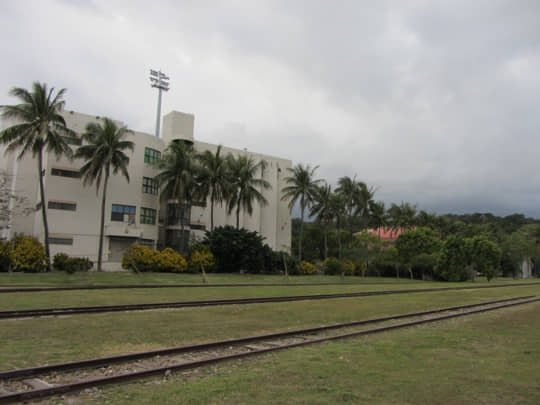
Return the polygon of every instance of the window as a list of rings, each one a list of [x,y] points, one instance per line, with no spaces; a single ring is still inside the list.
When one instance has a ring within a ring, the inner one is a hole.
[[[144,246],[145,246],[149,247],[153,249],[154,247],[154,240],[150,239],[138,239],[137,244]]]
[[[57,176],[75,178],[80,178],[80,174],[78,170],[74,169],[66,169],[52,168],[51,171],[51,175],[53,176]]]
[[[191,219],[191,206],[186,204],[178,204],[168,204],[167,209],[167,225],[178,225],[182,224],[188,226]]]
[[[49,237],[48,240],[50,244],[59,245],[73,245],[73,238],[71,237]]]
[[[71,136],[62,136],[62,139],[68,144],[72,145],[76,145],[78,146],[82,144],[82,140],[80,138]]]
[[[145,149],[144,158],[144,162],[147,163],[151,164],[161,159],[161,154],[162,153],[157,150],[150,148],[146,147]]]
[[[136,207],[134,206],[122,205],[116,204],[112,204],[111,221],[118,221],[123,222],[126,214],[129,223],[135,223]]]
[[[140,222],[142,224],[146,224],[155,225],[156,221],[156,210],[154,209],[141,207]]]
[[[158,194],[158,183],[154,179],[146,177],[143,177],[142,191],[145,193],[156,195]]]
[[[48,208],[50,209],[54,209],[72,211],[76,211],[76,203],[72,202],[54,201],[49,201],[48,204]]]

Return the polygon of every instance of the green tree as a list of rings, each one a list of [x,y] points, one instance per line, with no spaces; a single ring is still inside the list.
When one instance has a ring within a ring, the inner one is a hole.
[[[240,210],[242,209],[250,215],[253,213],[253,202],[255,201],[262,205],[266,205],[268,200],[263,196],[262,190],[271,188],[270,183],[263,179],[263,174],[266,167],[266,161],[262,160],[257,162],[251,157],[244,155],[240,155],[236,157],[229,155],[227,159],[230,176],[230,190],[228,197],[229,213],[231,213],[236,206],[236,228],[239,229]]]
[[[226,158],[221,155],[222,146],[220,144],[214,154],[208,150],[197,156],[200,163],[200,170],[197,177],[197,181],[200,187],[199,192],[200,196],[205,199],[210,195],[210,230],[214,230],[214,204],[217,202],[221,203],[226,200],[230,188],[228,167]]]
[[[468,245],[470,260],[475,270],[484,274],[489,282],[494,277],[495,277],[500,266],[500,263],[502,252],[498,245],[494,242],[490,240],[485,236],[478,235],[468,239]]]
[[[324,242],[323,255],[323,259],[328,258],[328,229],[334,218],[334,214],[332,208],[332,193],[331,186],[325,183],[322,185],[317,187],[314,194],[311,209],[311,216],[315,215],[317,220],[323,228],[323,236]]]
[[[366,231],[362,231],[354,236],[353,246],[352,252],[354,257],[358,257],[362,262],[363,266],[362,277],[366,276],[365,275],[365,271],[369,269],[373,260],[380,252],[381,241],[379,237],[371,233]]]
[[[103,178],[99,243],[97,268],[98,272],[102,270],[102,261],[105,217],[107,188],[111,170],[113,175],[120,173],[129,182],[128,164],[130,160],[125,151],[134,149],[134,143],[125,138],[132,133],[126,126],[118,127],[114,121],[108,118],[104,118],[103,123],[91,123],[87,124],[85,132],[82,137],[86,144],[79,147],[75,153],[75,157],[84,159],[84,163],[80,170],[84,185],[96,183],[96,191],[98,194]]]
[[[300,234],[298,248],[298,260],[302,261],[302,246],[304,218],[305,211],[312,203],[317,189],[316,187],[322,180],[314,178],[318,165],[311,169],[310,165],[303,166],[302,164],[298,164],[293,168],[288,168],[288,170],[292,175],[284,179],[288,185],[282,189],[283,195],[282,200],[289,200],[289,207],[291,210],[298,201],[300,205],[301,217]]]
[[[469,277],[468,267],[470,262],[468,244],[466,238],[458,235],[450,235],[443,243],[437,262],[436,269],[435,269],[438,276],[442,279],[448,281],[466,281]]]
[[[423,263],[424,264],[428,263],[427,257],[424,255],[430,255],[434,256],[440,251],[441,243],[437,232],[429,228],[424,227],[413,230],[408,230],[399,235],[395,244],[400,262],[406,267],[412,280],[413,274],[412,269],[415,264]]]
[[[344,195],[336,192],[331,195],[330,200],[330,204],[331,214],[334,219],[336,228],[338,249],[338,259],[341,259],[342,253],[341,232],[346,215],[346,201]]]
[[[388,218],[386,212],[385,205],[383,201],[376,201],[378,202],[371,201],[369,205],[370,205],[369,214],[369,220],[368,222],[369,226],[377,230],[380,238],[380,229],[382,228],[384,229],[388,224]]]
[[[400,205],[392,204],[388,211],[388,215],[390,219],[390,223],[392,227],[392,229],[396,230],[401,228],[404,229],[412,229],[415,224],[416,206],[409,203],[402,202]]]
[[[193,197],[197,191],[197,184],[195,180],[199,169],[196,162],[195,153],[191,146],[180,140],[174,140],[169,145],[161,159],[156,162],[156,168],[161,171],[154,179],[159,184],[162,189],[161,198],[165,200],[174,200],[176,206],[181,213],[184,211],[186,206],[190,205]],[[180,222],[181,232],[180,245],[176,248],[184,252],[186,243],[184,232],[185,226],[185,220],[184,215],[180,214]],[[171,209],[170,204],[167,209]]]
[[[14,120],[16,123],[0,132],[0,142],[8,145],[6,153],[19,151],[18,159],[21,159],[28,151],[32,153],[33,158],[37,158],[37,172],[39,180],[40,203],[44,233],[44,240],[47,270],[51,271],[51,262],[49,244],[49,231],[46,207],[47,203],[46,194],[43,178],[45,174],[43,167],[43,151],[53,152],[58,159],[61,155],[72,156],[72,150],[62,136],[75,136],[74,132],[67,127],[61,112],[65,105],[64,96],[67,89],[62,89],[55,93],[54,87],[49,89],[45,83],[34,82],[31,91],[16,87],[11,89],[10,95],[19,99],[21,103],[16,105],[0,106],[2,111],[1,116],[7,120]]]

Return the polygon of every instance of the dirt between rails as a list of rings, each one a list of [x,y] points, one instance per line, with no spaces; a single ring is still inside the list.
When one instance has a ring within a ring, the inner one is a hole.
[[[28,377],[6,381],[0,381],[0,395],[29,390],[31,388],[23,380],[36,378],[48,384],[55,386],[134,372],[166,367],[193,362],[211,359],[218,357],[253,352],[258,350],[300,343],[306,343],[323,338],[406,323],[414,321],[428,320],[452,314],[465,313],[486,308],[504,308],[507,303],[489,304],[468,309],[446,311],[440,314],[432,314],[357,326],[343,327],[338,329],[287,337],[270,339],[249,343],[191,352],[158,356],[99,367],[68,371],[47,373],[34,377]],[[78,405],[87,403],[91,400],[99,399],[103,391],[98,387],[92,387],[76,392],[53,396],[46,398],[26,401],[25,403],[45,405],[54,404]],[[167,382],[173,371],[176,378],[190,379],[205,374],[204,369],[211,369],[216,365],[208,365],[175,371],[168,370],[161,374],[141,378],[139,383],[147,385],[157,385]],[[243,361],[243,359],[232,359],[228,361]],[[267,352],[267,354],[274,354],[274,352]],[[415,326],[427,326],[421,324]],[[130,383],[138,380],[131,380]]]

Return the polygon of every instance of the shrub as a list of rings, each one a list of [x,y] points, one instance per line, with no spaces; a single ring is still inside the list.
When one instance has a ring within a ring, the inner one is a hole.
[[[225,226],[217,227],[212,231],[207,231],[204,238],[203,243],[208,245],[215,258],[217,271],[231,273],[243,270],[252,273],[259,273],[265,270],[265,248],[263,242],[263,237],[256,232],[243,229],[237,229],[229,225]]]
[[[72,270],[72,272],[78,271],[81,272],[86,272],[93,268],[93,262],[88,259],[89,258],[70,258],[70,262]]]
[[[122,259],[122,267],[136,272],[148,272],[157,270],[159,267],[160,256],[159,251],[149,248],[149,247],[137,244],[132,244],[125,252]]]
[[[351,276],[355,274],[356,267],[354,263],[352,261],[348,260],[343,260],[342,263],[343,267],[343,271],[345,275],[347,275]]]
[[[207,245],[199,245],[191,254],[190,258],[189,263],[190,270],[194,272],[205,271],[211,270],[215,264],[215,260],[214,256]]]
[[[344,271],[344,267],[342,262],[336,258],[332,257],[329,257],[323,261],[323,268],[324,274],[329,275],[339,275],[343,273]]]
[[[307,275],[311,275],[317,273],[317,269],[315,265],[309,262],[305,261],[301,261],[299,265],[299,269],[301,274]]]
[[[47,270],[46,261],[45,250],[43,246],[36,238],[25,235],[17,235],[13,241],[13,249],[11,253],[11,257],[14,271],[33,272],[42,272]]]
[[[65,271],[71,273],[70,259],[68,255],[64,253],[58,253],[54,256],[53,261],[53,268],[58,271]]]
[[[7,241],[0,241],[0,272],[6,272],[10,269],[12,265],[11,254],[11,244]]]
[[[184,272],[187,268],[187,262],[185,258],[181,254],[170,248],[166,248],[161,252],[159,253],[157,267],[157,271],[169,272],[173,272],[177,273],[180,272]]]

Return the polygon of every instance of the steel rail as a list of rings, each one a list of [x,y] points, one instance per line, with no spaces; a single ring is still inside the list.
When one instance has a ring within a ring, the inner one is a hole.
[[[0,311],[0,319],[8,319],[30,317],[67,315],[100,313],[145,310],[172,308],[199,307],[209,306],[272,303],[313,300],[360,297],[380,295],[403,294],[433,292],[474,289],[493,288],[510,287],[510,285],[499,285],[487,286],[483,285],[481,286],[449,287],[440,288],[418,289],[388,290],[347,293],[325,294],[291,296],[246,298],[228,299],[197,301],[189,301],[157,303],[113,305],[107,306],[73,307],[65,307],[37,309]],[[520,286],[527,286],[531,283],[525,283]]]
[[[398,324],[326,337],[316,338],[311,340],[258,349],[240,353],[218,356],[208,359],[195,361],[145,370],[104,377],[41,389],[13,393],[0,396],[0,404],[7,403],[19,402],[31,399],[51,396],[79,390],[86,388],[111,384],[139,379],[167,372],[191,369],[220,362],[281,350],[307,345],[384,332],[414,326],[436,322],[449,319],[511,307],[540,301],[540,298],[533,298],[522,301],[506,303],[499,305],[439,316],[433,318],[417,320]]]
[[[373,282],[365,282],[363,283],[248,283],[200,284],[157,284],[135,285],[91,285],[51,287],[24,287],[5,285],[0,286],[0,294],[5,293],[36,292],[59,291],[88,290],[130,289],[154,289],[177,288],[191,288],[250,287],[285,287],[308,286],[351,286],[374,285],[391,285],[395,283]],[[529,283],[515,283],[499,286],[519,286],[540,284],[540,282],[533,282]],[[423,284],[426,282],[416,281],[408,284]]]
[[[472,308],[482,306],[527,299],[535,297],[536,296],[530,295],[478,303],[437,309],[389,316],[316,327],[247,337],[187,346],[183,346],[107,357],[71,362],[55,364],[30,368],[12,370],[0,372],[0,379],[31,376],[54,371],[60,371],[92,367],[100,366],[156,356],[175,354],[186,352],[210,349],[234,344],[249,343],[266,339],[272,339],[285,337],[294,335],[310,333],[375,323],[445,312]]]

